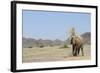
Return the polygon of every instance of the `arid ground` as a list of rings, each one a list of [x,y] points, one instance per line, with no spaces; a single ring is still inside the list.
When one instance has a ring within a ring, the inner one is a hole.
[[[84,56],[81,55],[81,51],[80,50],[80,55],[76,57],[77,56],[72,56],[72,50],[71,46],[68,46],[68,48],[61,48],[61,46],[60,46],[49,47],[51,46],[47,47],[38,48],[40,47],[27,48],[23,48],[22,57],[22,59],[23,63],[36,62],[40,62],[55,61],[61,61],[76,60],[90,60],[91,58],[91,49],[90,45],[85,45],[84,48]]]

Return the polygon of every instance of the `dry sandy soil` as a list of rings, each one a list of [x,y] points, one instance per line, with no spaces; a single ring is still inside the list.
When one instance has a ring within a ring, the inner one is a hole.
[[[76,57],[77,56],[72,56],[72,49],[70,45],[69,48],[60,48],[60,46],[48,47],[38,48],[40,47],[28,48],[23,48],[22,57],[22,59],[23,63],[36,62],[40,62],[55,61],[61,61],[76,60],[90,60],[91,58],[91,50],[90,45],[85,45],[84,48],[84,54],[86,55],[82,56],[80,51],[80,55]]]

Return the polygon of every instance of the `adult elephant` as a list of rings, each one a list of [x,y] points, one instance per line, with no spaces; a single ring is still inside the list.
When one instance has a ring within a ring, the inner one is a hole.
[[[83,45],[83,41],[81,37],[79,36],[72,36],[71,39],[72,48],[72,52],[73,56],[75,56],[79,55],[80,51],[81,48],[82,57],[83,55],[84,57]]]

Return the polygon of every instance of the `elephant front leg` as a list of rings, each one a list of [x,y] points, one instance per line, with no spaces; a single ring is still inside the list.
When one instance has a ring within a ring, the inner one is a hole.
[[[75,45],[73,45],[72,50],[72,52],[73,56],[77,56],[77,49]]]
[[[74,57],[74,44],[72,47],[72,54]]]
[[[78,54],[78,49],[79,48],[75,47],[74,55],[77,56]]]

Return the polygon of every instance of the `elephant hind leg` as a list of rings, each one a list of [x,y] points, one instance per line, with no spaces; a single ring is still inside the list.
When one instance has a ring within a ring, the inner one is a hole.
[[[78,51],[78,56],[80,52],[80,46],[77,51]]]
[[[83,45],[81,48],[82,56],[84,56],[84,54]]]

